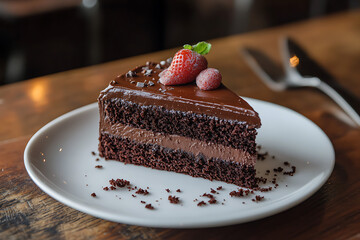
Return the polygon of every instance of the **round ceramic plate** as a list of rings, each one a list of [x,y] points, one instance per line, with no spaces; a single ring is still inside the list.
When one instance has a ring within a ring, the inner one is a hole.
[[[246,99],[261,116],[263,126],[259,130],[257,141],[262,147],[260,153],[265,153],[265,159],[257,162],[257,174],[269,180],[262,187],[272,187],[272,191],[264,192],[258,191],[242,197],[230,197],[229,192],[239,189],[236,185],[190,177],[186,175],[163,171],[112,161],[106,161],[91,152],[97,153],[99,115],[96,103],[77,109],[62,116],[51,122],[38,131],[28,143],[24,154],[25,166],[31,178],[42,190],[57,200],[73,208],[93,216],[116,222],[144,226],[178,228],[191,228],[221,226],[242,223],[266,217],[288,209],[305,200],[317,191],[326,181],[332,172],[335,158],[332,144],[322,130],[309,120],[296,112],[281,106],[253,99]],[[117,178],[129,180],[132,188],[148,189],[148,195],[135,194],[136,190],[121,188],[104,192],[103,188],[110,185],[108,180]],[[216,200],[216,204],[210,204],[208,197],[201,196],[205,193],[211,193],[211,188],[217,192],[212,194]],[[179,197],[179,204],[171,204],[168,199],[169,195]],[[297,167],[293,176],[283,173],[292,171],[292,166]],[[279,167],[284,170],[275,173],[273,169]],[[150,203],[155,209],[144,208]],[[207,205],[197,206],[203,200]],[[264,199],[255,202],[256,197]],[[103,168],[94,168],[99,164]],[[92,192],[97,197],[91,197]],[[271,182],[276,178],[276,183]],[[169,193],[164,189],[170,189]],[[222,189],[217,190],[221,185]]]

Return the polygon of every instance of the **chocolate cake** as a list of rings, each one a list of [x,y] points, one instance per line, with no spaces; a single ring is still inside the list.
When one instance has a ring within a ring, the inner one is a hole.
[[[257,134],[257,130],[261,125],[260,119],[256,111],[244,100],[228,89],[223,85],[213,91],[202,91],[193,83],[176,86],[165,86],[159,83],[159,74],[170,65],[163,60],[160,64],[149,62],[126,73],[117,77],[100,94],[98,99],[100,114],[100,122],[99,151],[101,156],[108,160],[114,160],[153,168],[187,174],[191,176],[221,181],[247,187],[255,187],[257,183],[255,178],[256,146],[255,139]]]

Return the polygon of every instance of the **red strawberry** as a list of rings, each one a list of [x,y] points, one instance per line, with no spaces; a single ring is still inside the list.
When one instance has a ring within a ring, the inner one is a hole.
[[[198,87],[202,90],[212,90],[217,88],[220,86],[222,78],[222,76],[218,70],[213,68],[208,68],[204,70],[196,77],[196,83]]]
[[[189,83],[195,80],[196,76],[203,70],[207,68],[207,61],[205,57],[196,52],[189,49],[182,49],[176,53],[174,57],[170,66],[160,74],[160,83],[167,85],[176,85]]]

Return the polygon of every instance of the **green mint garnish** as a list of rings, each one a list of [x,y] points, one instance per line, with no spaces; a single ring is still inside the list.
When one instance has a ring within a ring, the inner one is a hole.
[[[211,47],[211,44],[204,41],[203,41],[196,44],[191,46],[192,45],[187,44],[183,46],[185,48],[183,49],[188,49],[196,52],[202,55],[206,55],[210,51]]]

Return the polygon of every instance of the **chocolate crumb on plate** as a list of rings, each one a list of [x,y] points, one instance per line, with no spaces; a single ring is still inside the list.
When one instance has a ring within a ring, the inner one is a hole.
[[[96,197],[96,194],[95,193],[91,193],[92,198],[93,197]]]
[[[220,186],[216,189],[218,190],[222,190],[222,188],[224,187]]]
[[[96,165],[95,168],[99,168],[100,169],[104,167],[101,165]]]
[[[264,199],[264,196],[256,195],[254,199],[251,199],[253,200],[251,201],[258,202]]]
[[[115,179],[117,180],[112,179],[110,180],[109,181],[109,182],[112,186],[117,187],[124,187],[131,184],[130,183],[130,182],[126,180],[122,179]]]
[[[167,193],[168,192],[169,194],[170,190],[171,189],[165,189]]]
[[[168,198],[168,199],[170,202],[170,203],[174,204],[178,204],[180,201],[178,197],[169,195]]]
[[[145,208],[152,210],[155,208],[150,204],[146,204],[148,205],[145,205]]]
[[[103,190],[108,191],[109,189],[109,187],[104,187]]]
[[[90,153],[94,156],[96,156],[96,153],[93,151]]]
[[[208,202],[211,204],[215,204],[217,202],[215,198],[211,198]]]
[[[210,192],[214,194],[217,193],[214,189],[210,188],[211,191]]]
[[[244,190],[240,188],[238,191],[235,191],[235,190],[229,193],[230,196],[233,197],[243,197],[244,195],[245,190],[244,192]]]
[[[139,188],[136,192],[136,194],[140,194],[147,195],[150,193],[145,189],[145,190],[141,188]]]
[[[146,202],[142,200],[140,202],[143,204],[147,203]]]
[[[202,201],[198,203],[197,206],[202,206],[207,204],[203,201]]]
[[[181,190],[179,189],[177,189],[176,192],[181,192]]]
[[[208,193],[204,193],[202,196],[204,197],[213,198],[215,197],[213,195]]]

